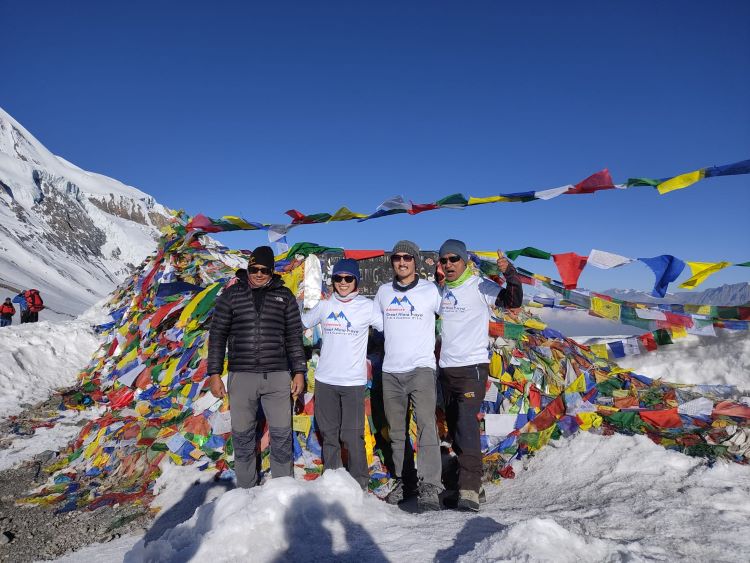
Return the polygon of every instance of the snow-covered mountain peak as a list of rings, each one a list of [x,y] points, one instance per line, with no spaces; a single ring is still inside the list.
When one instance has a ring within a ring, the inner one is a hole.
[[[110,292],[129,271],[155,249],[159,229],[169,218],[169,210],[143,191],[103,175],[86,171],[51,152],[11,116],[0,108],[0,287],[11,293],[30,287],[38,287],[50,306],[49,314],[76,315]]]

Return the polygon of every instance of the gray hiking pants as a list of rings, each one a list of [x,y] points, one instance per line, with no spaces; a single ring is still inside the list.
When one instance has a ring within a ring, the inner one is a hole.
[[[233,372],[229,374],[228,384],[234,453],[234,469],[236,474],[238,487],[247,488],[254,487],[258,482],[256,440],[256,427],[259,401],[269,425],[270,441],[270,465],[272,477],[293,476],[293,453],[290,384],[290,373],[286,371],[265,372]]]
[[[434,369],[421,367],[408,372],[395,374],[386,372],[382,373],[383,400],[385,412],[389,427],[389,436],[391,441],[396,477],[401,478],[403,473],[408,426],[409,403],[411,402],[417,425],[417,471],[420,478],[425,482],[442,488],[441,481],[442,471],[440,445],[437,432],[435,412],[436,406],[436,377]]]
[[[327,384],[316,380],[315,384],[314,411],[315,421],[323,439],[322,450],[324,469],[337,469],[342,467],[341,442],[348,451],[348,471],[364,490],[370,482],[364,440],[364,408],[365,386],[344,386]]]

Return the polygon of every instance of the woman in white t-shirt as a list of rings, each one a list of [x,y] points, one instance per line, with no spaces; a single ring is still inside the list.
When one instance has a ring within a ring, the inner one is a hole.
[[[329,298],[321,301],[312,309],[302,315],[303,323],[308,329],[320,323],[322,331],[322,343],[321,354],[315,374],[314,405],[315,423],[322,436],[322,454],[325,469],[336,469],[342,467],[341,444],[348,450],[348,471],[363,489],[367,489],[369,478],[364,439],[365,408],[364,403],[367,378],[366,356],[369,327],[373,320],[373,301],[360,295],[357,290],[360,280],[360,272],[356,260],[342,259],[334,265],[332,277],[334,292]]]

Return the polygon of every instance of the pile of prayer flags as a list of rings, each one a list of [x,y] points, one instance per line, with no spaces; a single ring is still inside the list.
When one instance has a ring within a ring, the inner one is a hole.
[[[236,283],[235,270],[246,266],[247,253],[227,249],[184,228],[188,218],[179,216],[164,231],[158,251],[115,291],[108,303],[112,320],[99,328],[103,342],[79,377],[78,387],[64,396],[62,408],[104,407],[104,414],[88,422],[53,464],[46,468],[50,480],[23,500],[30,504],[57,504],[59,512],[125,502],[148,502],[162,463],[191,464],[225,478],[232,478],[233,449],[228,405],[205,389],[208,330],[215,300],[227,283]],[[644,433],[663,446],[690,454],[747,462],[750,454],[742,445],[750,420],[750,409],[737,402],[737,390],[729,387],[671,385],[624,370],[606,359],[602,350],[580,345],[548,327],[524,310],[498,313],[488,328],[488,342],[492,342],[491,375],[483,405],[482,438],[487,473],[492,478],[512,477],[511,459],[531,454],[559,436],[569,436],[579,431]],[[365,439],[371,476],[370,490],[381,496],[389,491],[387,431],[378,386],[377,356],[369,365]],[[298,478],[315,479],[322,471],[320,442],[314,418],[314,374],[318,356],[314,351],[308,364],[307,391],[293,419],[295,473]],[[306,246],[307,260],[287,256],[276,264],[278,273],[300,300],[320,298],[320,267],[314,255],[330,248]],[[257,425],[263,476],[269,473],[267,424]],[[307,330],[304,343],[314,346],[319,334]],[[412,419],[409,432],[415,449],[416,424]],[[665,330],[653,342],[671,338]],[[624,347],[610,347],[616,356],[624,351]]]

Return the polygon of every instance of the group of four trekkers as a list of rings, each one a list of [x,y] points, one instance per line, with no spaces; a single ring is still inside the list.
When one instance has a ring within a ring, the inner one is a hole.
[[[505,279],[505,288],[472,272],[465,243],[450,238],[440,247],[439,260],[444,278],[443,287],[418,277],[420,250],[412,241],[399,241],[392,250],[393,282],[381,285],[373,301],[359,294],[360,272],[356,260],[340,259],[332,269],[333,294],[300,315],[295,297],[274,272],[274,255],[269,246],[258,247],[250,258],[247,271],[239,270],[236,282],[227,287],[217,301],[209,335],[208,369],[210,391],[219,398],[229,393],[237,484],[243,488],[257,485],[256,421],[259,401],[269,425],[271,475],[276,477],[293,475],[290,393],[294,400],[303,392],[306,358],[302,343],[303,327],[322,326],[322,349],[315,373],[314,418],[322,439],[322,456],[325,470],[342,467],[341,443],[348,451],[348,471],[364,490],[370,482],[364,440],[367,341],[370,326],[384,333],[385,347],[382,375],[383,402],[393,454],[395,485],[387,499],[392,504],[416,496],[419,510],[440,510],[443,470],[436,421],[436,317],[441,318],[439,377],[449,434],[458,462],[454,474],[446,478],[445,504],[467,510],[479,511],[482,470],[482,458],[478,417],[485,393],[489,364],[488,327],[492,307],[520,308],[523,294],[515,268],[500,252],[497,264]],[[410,403],[417,423],[417,484],[403,478]],[[221,378],[227,354],[229,375],[226,389]]]

